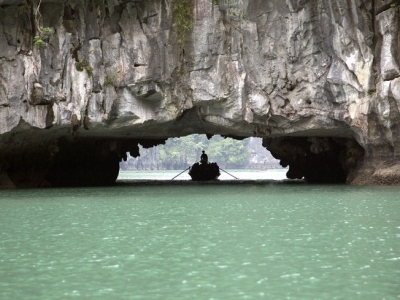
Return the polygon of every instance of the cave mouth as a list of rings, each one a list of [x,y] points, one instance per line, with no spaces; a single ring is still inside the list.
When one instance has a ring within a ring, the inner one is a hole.
[[[140,155],[140,146],[145,149],[166,143],[167,139],[154,138],[112,137],[74,136],[52,137],[36,135],[23,136],[23,140],[29,147],[10,146],[0,155],[0,188],[24,188],[47,187],[88,186],[103,186],[116,184],[120,169],[120,162],[127,159],[128,155],[135,157]],[[283,167],[288,169],[286,176],[290,179],[302,179],[311,183],[351,183],[353,174],[359,162],[363,160],[364,150],[353,138],[321,137],[299,137],[283,136],[285,137],[263,138],[262,144]],[[242,140],[248,137],[232,137],[232,140]],[[210,152],[212,160],[218,162],[218,158],[213,157],[214,153]],[[13,139],[18,139],[18,133],[9,137]],[[208,139],[213,135],[207,135]]]
[[[139,148],[140,156],[134,157],[127,153],[127,157],[120,162],[120,170],[124,172],[135,171],[162,171],[166,170],[177,171],[181,171],[186,169],[199,161],[203,150],[207,153],[210,162],[216,162],[221,168],[229,170],[257,170],[280,169],[284,168],[279,163],[266,148],[262,146],[262,138],[251,137],[239,140],[220,136],[220,135],[209,136],[198,134],[194,134],[178,138],[170,138],[162,145],[146,149],[139,144]]]

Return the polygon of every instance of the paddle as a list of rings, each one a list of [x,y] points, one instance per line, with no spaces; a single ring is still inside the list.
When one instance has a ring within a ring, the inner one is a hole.
[[[235,178],[236,179],[240,179],[231,174],[221,168],[219,169],[231,176]]]
[[[172,180],[173,180],[189,169],[191,168],[189,167],[183,171],[171,179]]]

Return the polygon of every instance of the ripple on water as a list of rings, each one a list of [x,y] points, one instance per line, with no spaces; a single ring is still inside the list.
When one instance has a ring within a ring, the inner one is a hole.
[[[0,244],[0,299],[29,299],[33,291],[39,295],[53,295],[58,298],[80,297],[101,299],[122,298],[151,299],[238,299],[263,297],[269,299],[301,298],[306,299],[373,299],[398,297],[400,288],[398,263],[400,259],[399,244],[400,205],[398,199],[399,190],[349,187],[243,184],[232,186],[212,185],[164,186],[132,186],[119,188],[69,189],[41,191],[36,198],[26,191],[14,191],[15,195],[25,194],[26,201],[5,201],[0,197],[0,221],[2,226]]]

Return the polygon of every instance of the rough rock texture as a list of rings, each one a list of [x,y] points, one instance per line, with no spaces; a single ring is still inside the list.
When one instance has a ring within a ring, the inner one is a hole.
[[[355,184],[400,184],[399,112],[400,92],[400,8],[396,1],[350,0],[220,0],[216,1],[206,0],[0,0],[0,186],[30,187],[48,185],[108,184],[114,181],[118,173],[118,161],[126,156],[126,150],[138,155],[137,145],[141,143],[149,147],[162,142],[169,137],[178,137],[194,133],[217,134],[240,138],[252,136],[264,137],[264,145],[285,165],[289,165],[288,178],[304,178],[316,182],[347,182]],[[191,14],[187,15],[175,9],[177,3],[182,1],[190,6]],[[177,24],[182,21],[194,24],[186,34]]]

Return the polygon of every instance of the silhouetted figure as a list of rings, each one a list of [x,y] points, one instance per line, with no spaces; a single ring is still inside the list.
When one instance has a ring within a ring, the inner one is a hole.
[[[207,164],[208,162],[208,158],[207,153],[206,155],[204,150],[203,149],[202,154],[200,160],[201,164]]]

